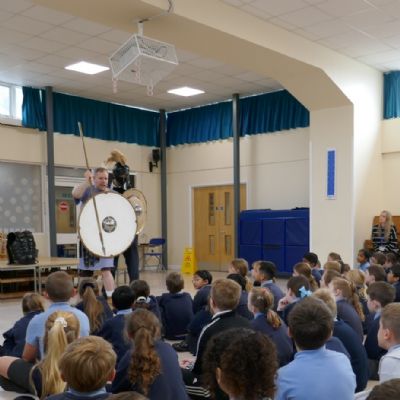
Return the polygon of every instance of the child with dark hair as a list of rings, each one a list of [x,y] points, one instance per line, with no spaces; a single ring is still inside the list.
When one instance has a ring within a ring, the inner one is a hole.
[[[328,287],[335,299],[337,307],[337,313],[338,317],[350,325],[360,338],[361,342],[363,339],[363,325],[362,323],[365,319],[364,313],[357,294],[355,286],[350,282],[343,278],[335,278],[329,283]]]
[[[275,284],[275,279],[277,271],[276,267],[274,263],[269,261],[257,261],[253,263],[252,274],[256,281],[260,282],[261,286],[270,290],[274,297],[274,306],[273,308],[276,312],[280,299],[284,297],[284,293],[283,292],[278,285]]]
[[[400,397],[400,379],[393,379],[380,384],[375,386],[371,391],[366,400],[398,400]]]
[[[365,249],[361,249],[358,251],[357,260],[357,261],[359,264],[358,268],[362,271],[365,272],[366,270],[370,265],[370,264],[369,260],[371,255],[369,251]]]
[[[34,316],[44,311],[43,298],[42,296],[36,293],[28,293],[23,296],[22,305],[23,317],[17,321],[11,329],[3,333],[4,341],[2,346],[0,346],[0,356],[6,356],[21,357],[24,349],[27,328],[29,323]]]
[[[327,306],[331,312],[334,323],[333,333],[332,336],[340,340],[349,354],[353,371],[356,376],[357,387],[356,388],[356,392],[364,390],[368,382],[369,375],[368,366],[368,360],[366,352],[362,342],[354,330],[345,322],[337,318],[337,309],[335,300],[331,292],[327,289],[318,289],[313,295],[313,297],[323,301]],[[359,270],[354,270],[359,272]]]
[[[129,349],[130,344],[125,340],[124,333],[125,319],[127,315],[131,314],[134,297],[133,293],[130,287],[125,285],[126,286],[120,286],[113,291],[112,296],[112,302],[113,306],[116,311],[116,315],[112,318],[107,320],[97,334],[112,344],[114,350],[117,356],[117,364],[123,356]]]
[[[110,344],[100,337],[92,336],[80,338],[69,344],[62,356],[59,363],[59,367],[61,375],[67,386],[66,392],[48,397],[47,400],[101,400],[110,398],[110,394],[106,390],[106,383],[114,378],[115,372],[116,355]]]
[[[367,288],[368,302],[368,307],[370,311],[370,319],[367,325],[367,334],[364,345],[368,356],[369,361],[370,379],[374,380],[378,380],[378,371],[380,358],[387,352],[378,345],[378,334],[381,315],[383,308],[390,303],[392,303],[395,297],[395,290],[392,285],[386,282],[374,282]]]
[[[289,333],[294,340],[298,351],[293,361],[287,365],[279,369],[277,383],[278,390],[274,400],[300,399],[315,400],[353,400],[356,386],[355,376],[348,358],[342,354],[334,351],[326,350],[325,344],[333,332],[333,320],[332,315],[327,306],[317,299],[311,298],[306,298],[295,307],[289,316]]]
[[[90,325],[90,334],[97,335],[103,324],[108,319],[113,318],[113,313],[104,297],[105,296],[99,296],[99,289],[97,281],[92,278],[85,278],[80,281],[78,289],[79,296],[83,300],[77,304],[75,307],[85,313],[88,317]]]
[[[387,279],[390,284],[392,284],[396,291],[395,300],[393,301],[398,302],[400,302],[400,264],[396,263],[388,270]]]
[[[255,330],[267,335],[273,342],[276,346],[279,362],[279,366],[284,366],[292,360],[293,356],[293,343],[287,333],[287,326],[280,318],[276,312],[272,310],[273,304],[273,295],[267,288],[253,288],[249,294],[248,303],[248,308],[254,316],[254,318],[251,322],[251,327]]]
[[[392,267],[394,265],[397,263],[398,263],[398,257],[395,253],[391,252],[390,252],[386,254],[386,261],[384,265],[383,266],[386,272],[388,272]]]
[[[400,378],[400,304],[396,303],[392,303],[385,306],[382,311],[379,325],[378,336],[378,342],[379,346],[388,352],[382,356],[379,365],[379,379],[381,383],[388,380],[396,378]]]
[[[193,275],[192,283],[197,292],[194,297],[193,302],[193,311],[195,314],[202,309],[204,309],[207,305],[213,277],[209,271],[205,270],[197,270]]]
[[[204,326],[206,326],[211,320],[212,316],[208,307],[208,303],[212,280],[213,278],[211,274],[208,270],[198,270],[193,275],[192,283],[197,292],[194,297],[193,302],[193,308],[194,316],[193,318],[187,327],[188,334],[184,340],[172,345],[175,350],[179,352],[183,352],[188,351],[195,355],[196,354],[198,338]]]
[[[144,308],[154,313],[161,322],[161,315],[158,303],[156,297],[150,294],[150,288],[147,282],[143,280],[135,280],[130,283],[130,287],[133,293],[134,297],[134,302],[132,308],[134,310],[140,308]]]
[[[386,281],[386,273],[382,265],[372,264],[367,268],[365,275],[366,277],[366,284],[367,286],[375,282],[382,282]]]
[[[276,351],[274,345],[268,337],[259,332],[255,332],[247,329],[231,329],[216,335],[210,340],[204,355],[204,380],[215,399],[222,398],[221,388],[232,400],[237,399],[256,400],[273,398],[275,391],[275,378],[277,367]],[[257,373],[253,372],[256,365]]]
[[[385,265],[387,258],[386,259],[386,254],[383,253],[378,251],[373,253],[370,259],[370,263],[373,264],[379,265],[383,267]]]
[[[126,324],[126,332],[131,342],[131,350],[124,355],[117,367],[116,375],[111,388],[112,392],[116,393],[130,390],[134,390],[139,392],[153,400],[187,400],[187,396],[185,390],[179,365],[177,355],[170,345],[161,340],[160,323],[154,314],[145,309],[138,309],[127,317]]]
[[[170,272],[166,278],[166,285],[169,293],[163,293],[158,299],[164,330],[165,338],[171,340],[178,340],[183,338],[187,333],[187,327],[193,317],[193,302],[189,293],[182,291],[184,287],[184,281],[180,273],[175,272]]]
[[[313,293],[310,291],[309,280],[303,276],[296,276],[290,278],[287,282],[287,288],[286,295],[279,301],[277,309],[278,313],[286,324],[288,323],[288,318],[289,314],[297,303],[304,298],[309,296]]]
[[[323,271],[321,269],[320,262],[319,262],[317,254],[310,252],[303,254],[303,258],[302,261],[306,263],[310,266],[312,270],[312,274],[314,277],[318,285],[320,285],[320,281],[322,276]]]
[[[253,320],[253,314],[249,311],[248,306],[248,293],[246,290],[246,281],[240,274],[232,273],[227,276],[227,279],[230,279],[236,282],[240,285],[242,290],[239,303],[235,311],[240,315],[249,320]]]

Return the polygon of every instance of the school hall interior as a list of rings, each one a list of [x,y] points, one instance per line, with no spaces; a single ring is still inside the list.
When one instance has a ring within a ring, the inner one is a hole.
[[[167,232],[168,269],[179,271],[186,247],[200,253],[200,264],[214,271],[224,271],[235,253],[235,237],[232,228],[234,216],[234,144],[232,136],[232,97],[238,93],[242,106],[240,148],[240,197],[242,210],[309,208],[309,249],[324,259],[333,250],[352,266],[356,264],[357,252],[371,235],[372,220],[383,209],[400,216],[398,181],[400,177],[399,94],[396,84],[400,67],[400,2],[392,0],[196,0],[68,0],[1,0],[0,5],[0,89],[3,93],[0,116],[0,169],[3,176],[0,190],[1,228],[2,233],[29,228],[33,231],[40,257],[50,257],[50,228],[47,172],[48,146],[45,127],[41,126],[42,110],[22,115],[22,93],[41,104],[45,87],[52,88],[58,107],[54,121],[62,130],[54,130],[54,171],[56,211],[68,226],[53,234],[62,253],[76,255],[76,210],[70,196],[71,188],[81,181],[86,167],[82,144],[76,126],[79,107],[100,117],[88,117],[84,128],[88,159],[91,167],[101,166],[114,148],[125,153],[137,188],[146,196],[148,219],[138,241],[144,243]],[[114,85],[111,69],[91,76],[64,69],[70,64],[85,61],[109,67],[109,57],[136,32],[141,19],[145,36],[174,45],[179,64],[150,90],[144,85],[120,80]],[[117,123],[102,128],[101,107],[105,103],[138,110],[134,128],[134,135],[118,133]],[[160,147],[158,127],[159,110],[166,110],[167,144],[161,160],[150,170],[154,150]],[[19,300],[5,300],[0,308],[9,311],[1,328],[6,329],[19,313]],[[201,89],[204,93],[190,97],[175,96],[167,91],[183,86]],[[151,275],[157,295],[164,290],[165,274]],[[221,229],[212,233],[200,222],[216,218]],[[334,176],[329,176],[328,151],[335,151]],[[196,202],[216,206],[216,215],[210,215],[210,207],[200,210]],[[274,94],[285,93],[285,104],[274,103]],[[273,115],[265,108],[255,110],[255,105],[268,104],[277,114]],[[334,195],[327,193],[328,179],[334,179]],[[68,110],[67,103],[77,98],[74,111]],[[21,183],[20,192],[15,189],[11,177]],[[63,213],[62,207],[68,208],[68,222]],[[30,199],[22,200],[24,189]],[[162,212],[163,197],[167,208]]]

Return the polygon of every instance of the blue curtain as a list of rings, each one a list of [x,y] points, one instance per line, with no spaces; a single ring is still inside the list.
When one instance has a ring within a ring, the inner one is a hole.
[[[400,116],[400,71],[394,71],[384,74],[384,119],[399,118]]]
[[[241,135],[246,135],[273,132],[309,126],[309,111],[286,90],[240,99],[240,119]],[[225,102],[176,112],[168,113],[167,129],[168,141],[168,146],[188,143],[197,143],[228,138],[232,136],[232,102]]]
[[[46,131],[46,113],[45,92],[44,90],[27,87],[23,87],[22,121],[22,126],[30,128],[40,129],[38,130],[42,131]]]
[[[185,110],[176,112],[168,113],[167,118],[167,146],[189,143],[197,143],[229,138],[232,134],[232,106],[231,102],[224,102]]]
[[[248,135],[286,130],[309,126],[309,111],[286,90],[245,98],[240,100],[240,123],[242,136]]]
[[[158,130],[159,124],[159,113],[78,97],[54,92],[53,97],[54,105],[53,109],[54,121],[54,131],[59,133],[79,135],[78,120],[82,123],[85,136],[105,140],[111,140],[155,147],[159,146]],[[46,130],[45,117],[42,125],[39,112],[44,103],[40,101],[39,90],[30,88],[23,88],[24,92],[23,109],[23,126]]]

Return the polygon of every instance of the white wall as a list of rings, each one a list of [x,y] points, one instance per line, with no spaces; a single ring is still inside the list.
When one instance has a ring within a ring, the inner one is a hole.
[[[146,237],[159,236],[161,231],[160,194],[160,177],[159,172],[156,168],[150,175],[148,168],[148,163],[151,151],[151,147],[140,146],[132,144],[114,142],[85,138],[88,154],[89,164],[94,167],[102,164],[108,157],[112,149],[117,148],[127,156],[130,169],[137,173],[137,188],[143,191],[148,203],[148,220],[143,233]],[[0,140],[2,144],[0,148],[0,161],[6,161],[33,164],[46,165],[47,154],[45,133],[41,133],[35,130],[12,126],[0,125]],[[54,134],[55,166],[78,167],[85,167],[85,162],[80,138],[72,135]],[[49,245],[48,228],[43,234],[36,234],[35,237],[40,255],[45,256],[49,255]],[[47,199],[45,193],[43,206],[46,210]]]
[[[247,185],[247,209],[269,208],[280,209],[309,206],[309,129],[305,128],[271,134],[249,136],[241,139],[241,181]],[[233,183],[233,155],[232,140],[178,146],[168,149],[167,154],[168,188],[168,212],[169,264],[174,265],[181,265],[184,247],[192,245],[192,188],[198,186],[208,186]]]

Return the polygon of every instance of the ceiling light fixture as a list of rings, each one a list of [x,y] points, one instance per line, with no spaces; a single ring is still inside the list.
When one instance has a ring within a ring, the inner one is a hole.
[[[168,90],[168,93],[174,94],[180,96],[188,97],[197,95],[205,93],[203,90],[201,90],[185,86],[179,88]]]
[[[97,74],[104,71],[109,70],[109,67],[107,67],[87,62],[83,61],[76,63],[65,67],[65,69],[75,71],[86,74],[92,75]]]

